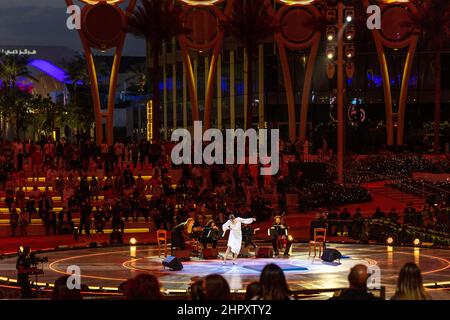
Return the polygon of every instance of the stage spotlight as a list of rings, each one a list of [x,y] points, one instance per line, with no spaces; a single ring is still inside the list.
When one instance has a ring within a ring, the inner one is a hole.
[[[355,38],[355,31],[354,27],[351,26],[347,28],[346,33],[346,37],[347,41],[351,41],[352,40]]]
[[[327,50],[327,59],[331,60],[334,59],[335,53],[335,48],[333,47],[328,47]]]
[[[419,238],[415,238],[413,242],[413,243],[415,246],[419,246],[421,243],[420,239]]]
[[[355,13],[353,8],[350,8],[345,11],[346,21],[349,23],[351,23],[353,20]]]
[[[389,236],[386,241],[386,242],[388,245],[392,245],[394,242],[394,241],[393,237]]]
[[[136,237],[135,239],[134,237],[130,239],[129,242],[130,245],[136,245],[137,243]]]
[[[355,53],[355,49],[353,45],[346,45],[345,50],[345,54],[348,59],[352,59],[354,57]]]
[[[336,29],[332,26],[328,26],[326,32],[327,36],[327,40],[329,41],[333,41],[335,39],[336,35]]]

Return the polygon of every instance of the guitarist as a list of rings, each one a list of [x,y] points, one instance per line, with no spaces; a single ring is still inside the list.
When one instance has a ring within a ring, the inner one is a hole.
[[[212,248],[216,248],[217,247],[217,243],[220,236],[220,231],[213,220],[209,220],[205,227],[204,226],[202,234],[200,238],[200,242],[203,244],[203,248],[207,250],[207,244],[210,243],[212,244]]]
[[[255,250],[257,246],[254,244],[253,240],[253,236],[255,233],[256,232],[260,230],[259,228],[254,229],[247,225],[243,225],[242,227],[242,231],[244,246],[244,248],[246,248],[251,245]]]

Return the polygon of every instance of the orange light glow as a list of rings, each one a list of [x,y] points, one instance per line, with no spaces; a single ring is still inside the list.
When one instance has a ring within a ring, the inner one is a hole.
[[[153,102],[150,100],[147,104],[147,139],[148,141],[152,141],[153,139]]]
[[[279,3],[282,3],[286,5],[308,5],[312,4],[317,1],[315,0],[278,0]]]
[[[118,4],[123,2],[125,0],[79,0],[89,5],[95,5],[102,2],[105,2],[112,5]]]
[[[223,1],[224,0],[202,0],[179,0],[182,2],[191,6],[210,6],[215,5]]]
[[[384,0],[383,3],[388,4],[403,3],[407,3],[411,1],[409,0]]]

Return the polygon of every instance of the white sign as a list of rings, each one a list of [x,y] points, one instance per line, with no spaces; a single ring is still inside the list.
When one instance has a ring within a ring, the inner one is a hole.
[[[24,49],[16,49],[12,48],[14,49],[0,49],[0,55],[4,55],[8,56],[11,55],[25,55],[27,56],[34,55],[38,54],[36,50]]]

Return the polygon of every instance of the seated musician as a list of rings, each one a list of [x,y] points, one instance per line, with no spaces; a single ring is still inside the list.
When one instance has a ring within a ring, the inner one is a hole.
[[[288,228],[283,222],[282,224],[281,216],[275,216],[273,225],[269,230],[268,228],[268,233],[271,238],[272,244],[274,251],[275,256],[278,256],[280,247],[279,243],[281,239],[281,243],[285,243],[285,247],[284,256],[289,256],[289,251],[291,247],[292,243],[288,236]]]
[[[247,248],[250,246],[252,246],[255,250],[257,246],[256,245],[253,241],[253,237],[255,233],[255,232],[259,230],[259,228],[257,228],[255,229],[250,227],[250,225],[242,225],[242,236],[244,244],[243,246],[246,248]]]
[[[171,236],[171,240],[172,248],[175,249],[185,250],[187,248],[186,241],[191,234],[193,233],[194,219],[189,217],[186,221],[179,224],[172,229]]]
[[[220,231],[213,220],[209,220],[207,224],[205,226],[203,230],[203,232],[200,238],[200,242],[204,245],[203,246],[205,250],[207,248],[207,244],[210,243],[212,244],[212,248],[216,248],[217,247],[217,243],[220,236]]]

